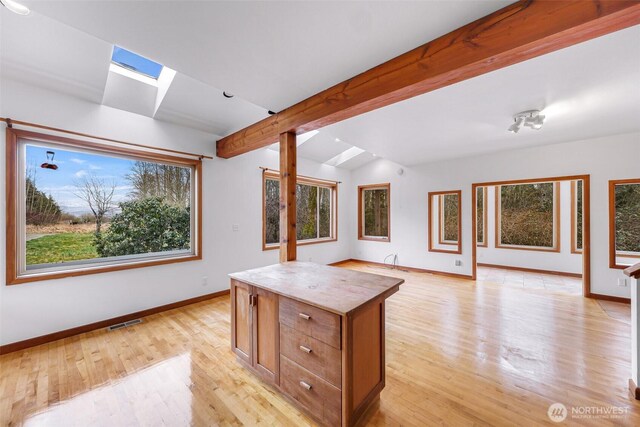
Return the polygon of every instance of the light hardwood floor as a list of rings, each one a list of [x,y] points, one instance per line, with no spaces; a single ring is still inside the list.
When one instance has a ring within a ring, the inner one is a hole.
[[[379,407],[369,415],[368,425],[417,426],[442,425],[529,425],[552,424],[547,416],[548,405],[558,401],[569,408],[620,406],[628,412],[620,418],[568,419],[565,424],[640,426],[640,403],[630,398],[627,388],[630,366],[630,328],[627,322],[608,316],[598,302],[560,292],[502,286],[485,281],[481,283],[421,273],[409,273],[349,262],[345,267],[406,278],[406,283],[387,301],[387,379]],[[0,357],[0,425],[92,426],[277,425],[301,426],[311,424],[310,420],[252,375],[240,367],[230,349],[228,296],[148,317],[140,325],[112,332],[101,330]]]
[[[581,278],[571,277],[553,274],[533,272],[528,272],[484,266],[477,266],[477,278],[478,282],[488,282],[520,288],[537,289],[544,289],[576,295],[582,295],[583,289],[583,283]]]

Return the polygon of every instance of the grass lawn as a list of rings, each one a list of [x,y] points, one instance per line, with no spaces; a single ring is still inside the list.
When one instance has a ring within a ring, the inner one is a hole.
[[[77,260],[90,259],[98,257],[93,241],[94,236],[93,233],[59,233],[61,234],[50,235],[31,240],[26,242],[26,257],[27,265],[50,263],[57,263]]]

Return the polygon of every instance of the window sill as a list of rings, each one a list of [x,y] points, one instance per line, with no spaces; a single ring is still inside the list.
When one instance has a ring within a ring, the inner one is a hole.
[[[324,243],[333,242],[337,242],[338,238],[326,238],[324,239],[317,239],[301,241],[297,241],[296,247],[297,246],[303,246]],[[263,251],[275,250],[280,248],[280,244],[271,244],[267,245],[263,244]]]
[[[430,248],[429,247],[428,252],[442,253],[449,254],[462,254],[462,252],[461,248],[454,250],[440,249]]]
[[[557,253],[560,252],[560,247],[556,248],[534,247],[521,246],[509,245],[495,245],[495,248],[499,249],[520,250],[530,251],[547,252],[553,252]]]
[[[37,273],[37,272],[21,275],[17,277],[7,277],[7,285],[14,285],[39,281],[51,280],[72,277],[111,272],[139,268],[191,261],[201,260],[203,256],[190,254],[190,255],[136,262],[117,265],[90,267],[90,268],[69,270],[63,271]]]
[[[358,236],[358,240],[368,241],[383,242],[390,242],[390,238],[388,237],[380,237],[380,238],[364,236],[360,236],[359,238]]]

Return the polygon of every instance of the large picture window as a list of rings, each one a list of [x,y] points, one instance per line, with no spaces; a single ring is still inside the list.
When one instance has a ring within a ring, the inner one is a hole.
[[[540,182],[536,183],[510,184],[496,186],[496,247],[502,248],[536,250],[558,252],[560,248],[559,237],[559,202],[560,188],[558,182]]]
[[[358,239],[363,240],[383,241],[387,242],[390,241],[390,184],[385,184],[358,186]]]
[[[298,244],[310,244],[337,240],[337,183],[335,182],[302,177],[298,177],[296,189],[296,233]],[[280,219],[279,206],[279,176],[276,171],[264,170],[263,189],[264,194],[263,219],[263,250],[279,248]]]
[[[609,222],[610,244],[610,268],[625,268],[640,261],[640,179],[609,181]]]
[[[7,244],[7,280],[9,284],[196,259],[201,258],[199,246],[199,198],[200,160],[161,155],[23,131],[7,130],[7,157],[9,189],[7,199],[9,210],[14,212],[15,222],[9,221]]]

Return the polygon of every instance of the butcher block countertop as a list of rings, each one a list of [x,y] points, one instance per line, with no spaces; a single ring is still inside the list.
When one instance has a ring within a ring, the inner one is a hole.
[[[307,262],[292,261],[230,274],[231,278],[305,303],[341,315],[346,315],[373,300],[381,296],[387,297],[398,291],[399,287],[404,281],[403,279],[355,271]]]

